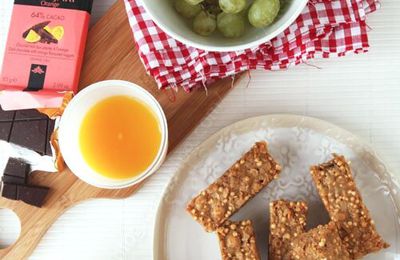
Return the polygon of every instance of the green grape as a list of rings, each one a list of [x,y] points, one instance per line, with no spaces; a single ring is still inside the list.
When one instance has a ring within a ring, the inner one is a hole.
[[[204,1],[205,0],[185,0],[187,3],[192,5],[196,5]]]
[[[216,20],[214,15],[210,14],[205,11],[201,11],[194,19],[193,22],[193,30],[198,34],[203,36],[207,36],[211,34],[215,31],[216,27]]]
[[[226,13],[238,13],[243,10],[246,6],[247,1],[245,0],[219,0],[219,5],[223,12],[224,11]]]
[[[200,5],[191,5],[185,0],[175,0],[174,4],[177,11],[180,14],[184,17],[187,18],[192,18],[196,16],[202,9]]]
[[[223,36],[230,38],[233,38],[242,36],[245,32],[245,21],[243,17],[239,14],[234,14],[222,13],[218,15],[217,20],[217,27],[219,31],[223,34]]]
[[[255,27],[259,28],[268,26],[269,25],[274,21],[278,14],[280,10],[280,0],[255,0],[251,7],[250,8],[248,15],[249,22]]]

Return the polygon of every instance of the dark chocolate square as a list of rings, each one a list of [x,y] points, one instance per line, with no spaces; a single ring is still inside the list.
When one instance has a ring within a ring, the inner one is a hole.
[[[3,175],[2,179],[3,183],[12,184],[16,184],[16,185],[20,184],[23,185],[27,184],[27,179],[11,175]]]
[[[6,175],[10,175],[21,178],[26,179],[28,174],[29,174],[30,166],[24,162],[21,161],[17,159],[11,158],[10,158],[5,169],[4,174]]]
[[[10,142],[36,151],[44,155],[47,139],[46,141],[47,129],[47,120],[42,120],[40,121],[28,121],[14,122],[14,124],[10,140]]]
[[[17,196],[18,200],[20,200],[28,204],[33,206],[40,207],[44,204],[45,199],[49,191],[49,188],[36,186],[24,186],[21,185],[17,186]]]
[[[16,115],[15,119],[18,120],[45,120],[49,118],[45,115],[39,112],[35,109],[29,109],[27,110],[22,110],[16,111]]]
[[[13,120],[15,111],[5,111],[1,109],[1,106],[0,109],[0,122],[9,121]]]
[[[2,192],[2,197],[13,200],[17,200],[17,185],[4,183],[3,185]]]
[[[0,139],[5,141],[9,141],[8,140],[11,130],[12,123],[8,122],[0,122]]]

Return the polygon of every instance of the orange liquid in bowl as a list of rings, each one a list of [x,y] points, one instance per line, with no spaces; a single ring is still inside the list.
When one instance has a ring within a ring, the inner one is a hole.
[[[159,122],[156,115],[148,105],[134,98],[126,96],[111,97],[99,102],[88,111],[84,118],[80,128],[79,137],[80,150],[87,164],[96,172],[106,177],[114,179],[125,179],[137,176],[144,172],[152,163],[156,158],[161,145],[162,134],[160,128]]]

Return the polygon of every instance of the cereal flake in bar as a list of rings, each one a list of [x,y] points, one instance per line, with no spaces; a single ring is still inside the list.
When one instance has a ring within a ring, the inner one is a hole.
[[[266,142],[257,142],[252,148],[217,180],[188,203],[187,210],[197,222],[198,221],[208,232],[214,231],[228,219],[232,215],[237,211],[248,201],[273,180],[278,177],[281,167],[271,156],[268,151]]]
[[[311,174],[316,185],[322,200],[331,218],[338,225],[339,234],[342,239],[345,246],[349,252],[352,258],[356,259],[373,252],[389,247],[377,232],[373,221],[367,208],[364,203],[353,179],[350,167],[343,156],[334,155],[334,158],[330,161],[317,166],[311,167]]]
[[[260,258],[256,244],[256,241],[254,231],[251,220],[243,220],[245,221],[235,222],[227,221],[220,227],[217,230],[222,258],[222,260],[259,260]]]
[[[308,208],[306,202],[296,202],[283,200],[279,200],[270,203],[270,223],[269,246],[269,260],[281,260],[286,259],[291,247],[290,244],[293,238],[297,237],[305,232],[306,220]]]

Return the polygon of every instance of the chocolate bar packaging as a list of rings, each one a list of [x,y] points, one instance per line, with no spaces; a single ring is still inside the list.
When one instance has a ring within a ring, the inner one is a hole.
[[[0,83],[0,103],[4,110],[9,110],[35,108],[47,108],[58,107],[61,103],[66,92],[76,92],[78,85],[92,5],[92,0],[15,0],[13,10],[1,72]]]

